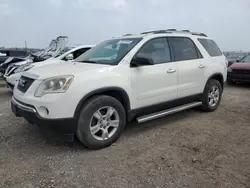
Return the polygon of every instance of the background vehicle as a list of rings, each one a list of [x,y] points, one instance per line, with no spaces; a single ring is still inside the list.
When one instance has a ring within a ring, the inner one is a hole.
[[[250,53],[247,55],[242,59],[241,60],[234,63],[228,68],[227,83],[230,84],[234,84],[238,82],[250,82]]]
[[[247,52],[224,52],[225,55],[228,61],[228,66],[232,65],[234,62],[239,61],[246,55],[247,55]]]
[[[0,52],[2,55],[0,57],[0,72],[2,72],[4,74],[5,71],[8,66],[8,65],[11,61],[16,62],[16,61],[20,61],[20,57],[22,59],[29,55],[29,51],[31,50],[27,49],[15,49],[11,48],[13,49],[1,49]]]
[[[18,81],[24,71],[26,71],[34,67],[40,67],[48,64],[61,62],[62,60],[64,61],[73,60],[84,53],[88,50],[94,46],[95,45],[79,45],[81,46],[73,47],[69,47],[69,46],[65,48],[56,56],[44,61],[35,63],[34,62],[30,62],[24,61],[26,62],[21,62],[14,64],[10,65],[7,69],[4,75],[4,78],[8,86],[13,89],[13,88]]]
[[[67,46],[68,38],[69,37],[64,36],[60,36],[53,40],[51,41],[48,47],[42,50],[38,51],[34,53],[30,51],[31,52],[26,51],[26,53],[19,57],[13,56],[15,54],[9,54],[8,58],[2,63],[0,65],[0,71],[4,74],[9,65],[16,63],[21,63],[18,65],[33,62],[38,62],[43,61],[52,57],[54,57],[61,53],[62,50]]]
[[[199,106],[205,111],[210,112],[215,111],[220,103],[223,90],[223,86],[227,76],[227,60],[214,41],[204,34],[186,31],[171,30],[165,30],[145,32],[138,35],[129,35],[105,41],[75,59],[73,63],[53,64],[37,68],[33,68],[23,73],[14,91],[14,95],[12,99],[12,110],[15,115],[23,117],[32,124],[37,124],[47,135],[52,134],[54,138],[56,133],[65,140],[72,141],[75,134],[83,144],[90,148],[97,149],[111,145],[120,137],[127,122],[135,118],[141,123],[167,115],[191,108]]]

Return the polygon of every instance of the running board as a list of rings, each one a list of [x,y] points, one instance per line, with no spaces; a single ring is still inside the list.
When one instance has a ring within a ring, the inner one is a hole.
[[[192,103],[191,103],[179,106],[166,110],[165,110],[158,112],[147,115],[140,117],[137,118],[137,122],[140,123],[141,123],[155,119],[165,116],[176,113],[182,111],[195,107],[202,105],[202,102],[194,102]]]

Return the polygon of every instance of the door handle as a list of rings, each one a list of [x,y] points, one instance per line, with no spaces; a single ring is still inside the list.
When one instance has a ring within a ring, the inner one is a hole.
[[[170,69],[172,68],[168,69],[167,73],[173,73],[177,71],[174,69]]]
[[[201,68],[205,68],[205,65],[202,64],[198,67]]]

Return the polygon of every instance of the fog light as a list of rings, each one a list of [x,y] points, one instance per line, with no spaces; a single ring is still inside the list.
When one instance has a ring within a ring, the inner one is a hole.
[[[38,113],[39,111],[40,116],[44,117],[48,115],[49,114],[49,110],[45,107],[44,106],[40,106],[38,109]]]

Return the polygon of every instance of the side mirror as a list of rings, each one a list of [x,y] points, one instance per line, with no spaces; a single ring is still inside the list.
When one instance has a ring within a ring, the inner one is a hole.
[[[133,67],[144,66],[154,65],[153,59],[151,58],[144,57],[140,56],[137,56],[133,58],[131,62],[131,66]]]
[[[69,54],[64,58],[69,61],[69,60],[73,60],[73,54],[69,53],[71,54]]]

